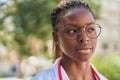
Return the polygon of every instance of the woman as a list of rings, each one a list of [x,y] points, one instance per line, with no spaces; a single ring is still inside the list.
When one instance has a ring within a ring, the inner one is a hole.
[[[90,59],[93,54],[94,50],[95,50],[97,41],[97,37],[100,35],[101,29],[100,25],[97,24],[94,19],[94,15],[88,4],[82,2],[78,0],[67,0],[69,1],[63,0],[65,1],[61,1],[55,9],[54,9],[52,14],[51,15],[51,22],[53,26],[53,35],[54,47],[56,54],[63,54],[60,56],[62,57],[57,59],[52,67],[35,76],[32,80],[107,80],[106,78],[99,73],[98,72],[90,62]]]

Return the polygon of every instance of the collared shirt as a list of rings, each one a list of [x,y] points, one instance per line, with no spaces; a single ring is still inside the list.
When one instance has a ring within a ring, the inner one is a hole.
[[[33,76],[32,80],[60,80],[59,74],[58,71],[59,61],[60,63],[61,58],[58,58],[55,62],[52,67],[44,71],[39,73],[34,77]],[[64,67],[60,66],[61,70],[61,73],[63,80],[70,80],[68,76],[67,75],[67,74],[63,68]],[[94,70],[97,75],[99,76],[100,80],[107,80],[104,76],[99,73],[93,65],[90,66],[94,69]],[[95,75],[96,79],[97,80],[97,78]]]

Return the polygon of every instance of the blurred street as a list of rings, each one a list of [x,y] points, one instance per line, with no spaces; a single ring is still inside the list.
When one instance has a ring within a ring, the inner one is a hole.
[[[2,76],[2,78],[0,78],[0,80],[29,80],[35,75],[45,69],[46,69],[51,66],[52,62],[52,60],[49,60],[45,57],[42,56],[38,57],[32,56],[26,59],[23,59],[20,65],[20,71],[22,72],[18,73],[19,72],[18,69],[17,64],[11,65],[13,66],[9,65],[10,63],[6,62],[8,63],[3,62],[0,62],[0,66],[1,64],[0,69],[0,73],[2,73],[0,76]],[[18,77],[22,77],[23,78],[18,78]]]

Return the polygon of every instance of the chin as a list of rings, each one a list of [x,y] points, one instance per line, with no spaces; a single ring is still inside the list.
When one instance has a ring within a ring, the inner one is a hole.
[[[87,58],[81,58],[79,59],[75,59],[76,62],[89,62],[91,60]]]

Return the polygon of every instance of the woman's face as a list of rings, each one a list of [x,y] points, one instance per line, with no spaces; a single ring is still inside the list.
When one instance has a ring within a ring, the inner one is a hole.
[[[73,9],[73,11],[71,11],[62,16],[62,18],[58,24],[59,27],[57,32],[55,32],[56,36],[54,36],[55,39],[56,37],[59,43],[60,49],[61,49],[63,53],[63,57],[66,56],[68,58],[73,60],[77,62],[89,61],[89,60],[93,53],[95,49],[97,40],[96,38],[94,39],[89,38],[85,31],[85,28],[86,26],[95,22],[92,14],[87,9],[83,8],[76,8],[78,9]],[[68,24],[72,25],[76,25],[75,27],[76,30],[77,28],[79,32],[80,31],[78,36],[74,38],[71,36],[73,36],[72,33],[76,31],[73,31],[74,29],[74,27],[69,26],[71,27],[65,26],[66,25],[70,25]],[[69,31],[71,30],[72,28],[72,31]]]

